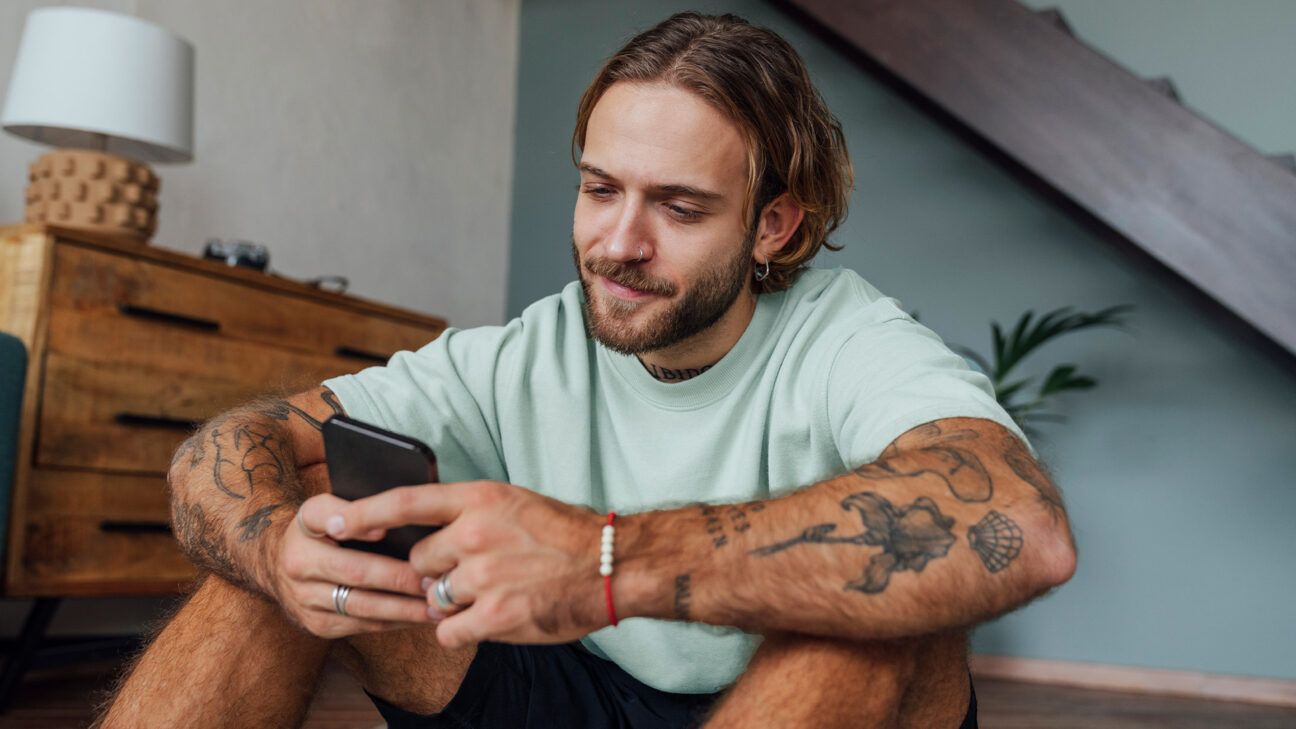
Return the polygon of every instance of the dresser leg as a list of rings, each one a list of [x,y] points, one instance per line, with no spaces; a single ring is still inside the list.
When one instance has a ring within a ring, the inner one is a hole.
[[[41,597],[36,599],[29,612],[13,652],[9,657],[0,676],[0,714],[6,711],[23,676],[39,648],[62,598]]]

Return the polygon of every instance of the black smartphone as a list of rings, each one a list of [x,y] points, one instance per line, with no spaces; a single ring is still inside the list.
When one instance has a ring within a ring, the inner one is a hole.
[[[350,501],[373,495],[394,487],[437,482],[438,476],[435,454],[427,445],[419,441],[343,415],[334,415],[324,422],[322,428],[327,466],[333,494]],[[349,540],[340,543],[346,547],[406,559],[413,545],[436,530],[435,526],[407,525],[388,530],[382,540],[375,541]]]

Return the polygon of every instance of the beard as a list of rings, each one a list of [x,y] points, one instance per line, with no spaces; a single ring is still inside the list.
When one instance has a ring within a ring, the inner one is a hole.
[[[683,297],[638,326],[631,324],[631,318],[643,304],[615,299],[601,292],[596,297],[586,273],[607,278],[623,286],[669,298],[677,295],[677,287],[669,282],[651,277],[636,264],[626,264],[599,258],[582,261],[573,237],[572,252],[584,294],[584,316],[587,335],[615,352],[628,355],[635,355],[667,348],[705,331],[725,314],[747,285],[751,256],[755,243],[754,229],[746,234],[742,245],[734,256],[717,262],[703,271],[685,291]]]

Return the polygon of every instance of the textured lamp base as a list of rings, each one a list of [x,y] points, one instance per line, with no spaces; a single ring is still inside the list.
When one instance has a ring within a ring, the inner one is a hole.
[[[98,151],[63,149],[43,155],[30,165],[30,183],[26,191],[26,221],[34,223],[42,223],[146,242],[156,230],[158,178],[146,164]]]

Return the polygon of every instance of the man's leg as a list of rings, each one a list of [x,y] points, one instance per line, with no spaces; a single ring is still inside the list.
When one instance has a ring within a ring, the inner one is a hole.
[[[438,645],[429,628],[358,636],[333,642],[307,634],[292,624],[278,606],[211,575],[157,636],[126,676],[95,726],[110,729],[149,726],[228,727],[293,727],[301,724],[313,697],[321,670],[331,648],[369,692],[416,713],[436,713],[455,695],[474,650],[447,652]]]
[[[888,729],[895,727],[925,727],[958,729],[966,713],[970,691],[967,669],[967,634],[957,632],[904,640],[855,643],[789,634],[768,636],[753,657],[747,670],[725,697],[705,726],[709,729],[729,729],[733,727],[850,727]]]
[[[96,727],[107,729],[153,726],[187,726],[196,727],[297,726],[305,715],[330,646],[328,641],[307,634],[290,624],[276,605],[210,575],[153,641],[122,682]]]

